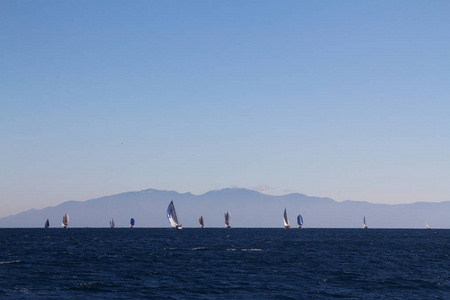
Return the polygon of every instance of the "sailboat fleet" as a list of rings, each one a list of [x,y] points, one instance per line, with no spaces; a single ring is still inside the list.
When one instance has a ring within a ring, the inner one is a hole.
[[[175,208],[173,201],[171,201],[167,209],[167,217],[171,227],[178,230],[182,229],[181,223],[179,223]],[[290,223],[288,217],[286,207],[283,213],[283,217],[284,229],[291,229]],[[231,215],[228,210],[224,215],[225,228],[231,228]],[[67,228],[69,224],[69,216],[66,212],[63,217],[62,222],[62,227]],[[298,228],[302,228],[303,224],[303,217],[299,214],[297,217],[297,224]],[[200,216],[199,221],[200,227],[204,228],[205,225],[203,216]],[[135,219],[131,217],[129,225],[132,229],[135,225]],[[115,223],[114,218],[110,218],[110,228],[115,228]],[[363,229],[368,229],[364,215],[362,222]],[[45,228],[49,228],[50,224],[49,219],[47,219],[44,225]],[[427,229],[430,229],[430,227],[426,222],[425,224]]]

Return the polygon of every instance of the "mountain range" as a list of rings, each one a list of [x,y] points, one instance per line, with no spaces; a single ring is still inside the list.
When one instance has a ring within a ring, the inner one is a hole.
[[[185,227],[199,227],[198,220],[200,216],[204,217],[206,227],[224,227],[224,213],[228,210],[231,214],[231,227],[283,227],[283,212],[286,207],[292,228],[296,226],[296,216],[302,214],[304,221],[304,228],[362,228],[362,220],[365,216],[368,228],[425,228],[426,222],[433,228],[450,228],[450,201],[438,202],[420,202],[409,204],[376,204],[358,201],[349,201],[338,202],[329,198],[313,197],[298,193],[276,196],[267,195],[252,190],[237,188],[228,188],[212,191],[199,195],[152,189],[123,193],[85,201],[68,201],[56,206],[29,210],[0,219],[0,227],[43,227],[46,220],[50,220],[50,226],[60,228],[63,215],[67,213],[70,217],[69,227],[108,227],[110,218],[114,218],[116,227],[128,227],[130,218],[136,219],[136,227],[170,227],[165,213],[168,205],[173,199],[179,220]]]

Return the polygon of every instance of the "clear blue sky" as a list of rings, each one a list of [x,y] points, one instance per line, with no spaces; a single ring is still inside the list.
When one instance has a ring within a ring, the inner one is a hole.
[[[84,200],[127,191],[153,188],[200,194],[213,189],[228,187],[241,187],[261,190],[269,194],[301,193],[332,198],[339,201],[348,199],[381,203],[403,203],[450,200],[450,1],[58,1],[0,1],[0,217],[32,208],[40,208],[70,200]]]

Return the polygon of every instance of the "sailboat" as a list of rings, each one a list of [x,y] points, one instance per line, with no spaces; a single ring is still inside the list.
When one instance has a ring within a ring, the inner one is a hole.
[[[204,220],[202,215],[199,219],[199,222],[201,226],[201,228],[204,228]]]
[[[134,218],[131,218],[130,221],[130,227],[133,228],[135,224],[135,222]]]
[[[368,228],[366,224],[365,217],[364,215],[363,222],[363,229],[367,229]]]
[[[225,214],[225,224],[226,228],[231,228],[230,223],[231,225],[231,216],[230,212],[227,211]]]
[[[431,229],[429,225],[427,223],[425,224],[427,229]]]
[[[167,217],[169,221],[171,226],[175,229],[181,230],[182,228],[182,226],[178,221],[173,201],[171,201],[167,209]]]
[[[297,220],[298,228],[302,228],[303,223],[303,219],[301,215],[298,215]]]
[[[288,218],[286,209],[285,208],[283,216],[284,226],[285,229],[290,229],[290,226]]]
[[[63,227],[66,228],[67,228],[67,227],[69,224],[69,217],[66,213],[63,217],[62,224]]]
[[[45,223],[45,228],[49,228],[49,220],[47,219]]]
[[[113,218],[111,218],[110,223],[110,228],[115,228],[115,223]]]

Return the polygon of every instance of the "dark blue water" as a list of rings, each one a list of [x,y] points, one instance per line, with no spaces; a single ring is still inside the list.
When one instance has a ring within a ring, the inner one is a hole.
[[[324,298],[369,299],[450,299],[450,230],[304,229],[184,229],[180,231],[165,229],[118,228],[114,229],[51,229],[0,229],[0,298],[54,299],[63,297],[67,299],[130,298],[209,299],[241,299],[245,298],[284,299],[320,299]]]

